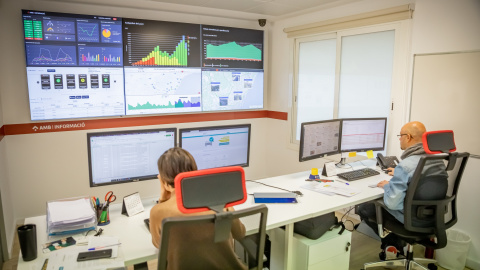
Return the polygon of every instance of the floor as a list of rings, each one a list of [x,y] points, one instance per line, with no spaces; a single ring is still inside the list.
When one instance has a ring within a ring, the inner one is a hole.
[[[350,256],[350,265],[349,270],[356,270],[363,269],[363,264],[367,262],[374,262],[379,260],[378,254],[380,251],[380,243],[379,241],[361,233],[356,231],[352,232],[352,246]],[[3,270],[16,270],[19,257],[19,253],[20,249],[17,236],[15,234],[15,237],[12,254],[13,254],[12,258],[3,264]],[[414,249],[414,257],[424,257],[424,246],[416,245]],[[152,270],[157,268],[157,260],[148,261],[148,269]],[[128,270],[134,270],[133,266],[127,267]],[[438,270],[446,270],[439,266],[438,266]],[[465,270],[470,270],[466,266]],[[396,268],[387,268],[390,269],[398,269]],[[355,223],[359,222],[354,220]]]

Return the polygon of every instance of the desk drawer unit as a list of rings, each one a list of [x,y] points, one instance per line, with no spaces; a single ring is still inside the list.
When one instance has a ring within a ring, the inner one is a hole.
[[[314,240],[310,239],[298,234],[294,234],[292,245],[292,263],[293,269],[304,270],[314,270],[321,269],[325,270],[334,269],[336,270],[349,269],[349,264],[351,244],[351,232],[345,230],[342,235],[339,235],[340,228],[327,232],[318,239]],[[279,241],[274,241],[281,246],[281,241],[284,237],[284,230],[280,229],[275,229],[275,238]],[[272,248],[274,244],[272,238]],[[272,251],[272,257],[274,252]]]

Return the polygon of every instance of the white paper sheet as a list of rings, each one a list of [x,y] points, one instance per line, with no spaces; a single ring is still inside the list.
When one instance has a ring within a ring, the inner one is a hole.
[[[337,194],[350,197],[360,193],[361,191],[357,189],[351,187],[347,184],[339,182],[328,182],[324,183],[322,182],[318,182],[314,181],[316,182],[311,182],[305,185],[300,186],[304,188],[317,192],[329,195],[332,195]]]
[[[49,217],[52,224],[63,224],[76,223],[82,221],[88,220],[95,216],[95,213],[92,208],[90,200],[86,198],[81,198],[81,199],[69,201],[57,201],[48,203]]]
[[[60,251],[56,253],[51,253],[48,263],[47,270],[73,270],[77,269],[94,270],[102,270],[110,268],[119,267],[124,267],[124,261],[119,259],[110,258],[108,259],[100,259],[80,262],[76,262],[79,251],[66,252],[62,252]]]

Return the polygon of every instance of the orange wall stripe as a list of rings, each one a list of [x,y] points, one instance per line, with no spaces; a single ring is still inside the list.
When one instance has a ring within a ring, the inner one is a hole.
[[[271,111],[267,111],[267,118],[270,118],[280,120],[288,120],[288,113],[283,112]]]
[[[13,135],[43,133],[97,129],[112,128],[119,128],[141,126],[171,124],[180,123],[214,121],[263,118],[271,118],[279,120],[288,120],[288,113],[284,112],[280,112],[261,110],[259,111],[227,112],[191,114],[169,115],[140,117],[135,117],[108,119],[97,119],[69,121],[47,122],[41,122],[5,125],[1,127],[3,131],[0,135],[0,140],[2,136]]]
[[[1,126],[0,129],[0,141],[4,138],[5,134],[5,126]]]

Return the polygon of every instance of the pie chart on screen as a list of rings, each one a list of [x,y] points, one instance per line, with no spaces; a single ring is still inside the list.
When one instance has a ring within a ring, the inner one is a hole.
[[[102,35],[106,38],[109,38],[111,35],[111,31],[109,29],[105,29],[102,31]]]

